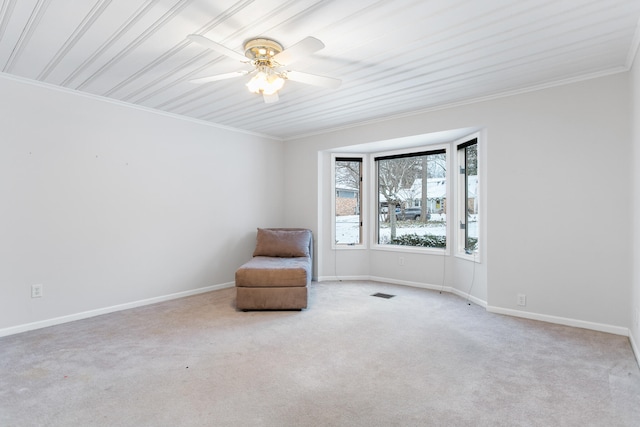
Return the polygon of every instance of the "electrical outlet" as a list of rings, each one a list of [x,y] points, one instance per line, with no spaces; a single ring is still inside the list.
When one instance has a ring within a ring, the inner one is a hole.
[[[405,258],[403,257],[399,257],[398,261],[400,266],[404,266],[405,264]]]
[[[518,294],[517,297],[517,305],[520,306],[526,306],[526,295],[524,294]]]
[[[41,284],[36,284],[31,286],[31,297],[34,298],[39,298],[43,296],[43,285]]]

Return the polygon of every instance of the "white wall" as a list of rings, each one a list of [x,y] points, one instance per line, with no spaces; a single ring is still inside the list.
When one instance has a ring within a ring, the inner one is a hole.
[[[640,256],[640,60],[636,57],[635,64],[630,73],[631,95],[631,118],[633,145],[632,154],[633,170],[633,194],[632,198],[634,203],[633,210],[633,231],[632,235],[633,243],[633,274],[630,303],[631,319],[631,337],[637,359],[640,360],[640,264],[639,260]]]
[[[256,227],[283,225],[283,142],[233,131],[4,77],[0,81],[0,224],[0,332],[18,329],[23,325],[129,303],[233,282],[235,269],[252,256]],[[44,284],[44,298],[30,298],[31,284]]]
[[[489,157],[489,183],[490,199],[489,236],[490,256],[494,263],[489,272],[489,299],[491,306],[513,308],[516,292],[528,294],[527,311],[554,316],[628,328],[628,305],[631,259],[629,186],[631,173],[629,157],[630,145],[627,77],[624,73],[617,75],[519,96],[514,104],[510,98],[502,101],[502,117],[489,127],[492,142]],[[522,234],[515,232],[525,225],[529,232]]]
[[[325,209],[326,190],[318,191],[322,152],[337,147],[459,128],[478,127],[486,129],[487,207],[487,247],[471,293],[495,309],[625,328],[631,323],[632,309],[640,307],[640,271],[632,268],[631,245],[640,235],[639,221],[631,234],[632,176],[635,187],[637,213],[640,177],[630,169],[640,170],[639,149],[631,160],[631,122],[636,148],[639,143],[639,120],[630,118],[629,82],[634,82],[634,116],[638,116],[638,66],[631,75],[620,74],[550,89],[379,122],[285,143],[227,130],[2,77],[0,81],[0,305],[0,331],[73,314],[232,282],[235,269],[251,255],[257,226],[301,226],[313,228],[316,240],[329,241],[330,231],[318,218],[318,208]],[[361,251],[336,259],[349,275],[371,275],[413,281],[421,271],[416,267],[398,271],[396,253]],[[469,287],[470,262],[447,261],[447,284],[465,293]],[[415,259],[407,254],[407,263],[436,268],[437,259]],[[44,284],[44,298],[30,299],[30,285]],[[517,293],[527,293],[528,307],[516,307]],[[319,257],[335,256],[327,244]],[[315,271],[317,276],[334,276],[334,271]],[[598,210],[604,197],[611,208]],[[633,332],[638,342],[638,325]]]
[[[596,79],[478,103],[404,117],[286,142],[286,164],[287,222],[313,221],[321,238],[328,240],[330,230],[318,218],[318,152],[325,150],[375,141],[453,129],[480,127],[486,130],[486,167],[487,249],[472,294],[480,298],[486,290],[486,301],[492,310],[571,323],[575,319],[582,325],[622,332],[628,327],[631,268],[629,224],[631,220],[630,187],[631,169],[627,74],[619,74]],[[392,278],[397,275],[397,254],[375,253],[369,262],[350,263],[364,269],[353,274],[370,275],[375,263],[380,275]],[[452,286],[466,293],[469,283],[468,264],[453,265]],[[527,295],[527,307],[518,307],[516,303],[519,292]],[[320,256],[328,258],[336,255],[326,249]],[[319,271],[318,276],[333,275],[331,271]]]

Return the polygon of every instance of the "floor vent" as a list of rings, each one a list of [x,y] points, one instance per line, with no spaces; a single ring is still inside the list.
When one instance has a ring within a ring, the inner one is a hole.
[[[383,293],[374,293],[376,294],[372,294],[371,296],[383,298],[388,299],[392,298],[396,295],[387,294]]]

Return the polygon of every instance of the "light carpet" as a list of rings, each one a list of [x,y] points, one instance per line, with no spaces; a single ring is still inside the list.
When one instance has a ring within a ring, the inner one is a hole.
[[[241,312],[234,309],[235,288],[227,289],[0,338],[0,425],[5,426],[633,426],[640,425],[640,374],[627,337],[494,314],[455,295],[435,291],[371,282],[312,283],[308,309],[300,312]],[[396,295],[391,300],[370,296],[377,292]]]

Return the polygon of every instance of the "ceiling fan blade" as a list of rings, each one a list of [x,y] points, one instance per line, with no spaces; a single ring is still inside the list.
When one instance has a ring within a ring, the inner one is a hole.
[[[263,94],[263,98],[265,103],[273,103],[278,101],[279,99],[277,92],[271,95]]]
[[[186,37],[193,42],[197,43],[212,50],[216,52],[237,60],[241,62],[250,62],[250,59],[246,57],[242,54],[228,48],[208,38],[201,35],[195,34],[191,34]]]
[[[206,77],[198,78],[190,80],[190,82],[195,83],[204,83],[233,78],[242,76],[246,75],[250,73],[249,71],[242,70],[228,73],[220,74]]]
[[[311,85],[323,87],[331,89],[337,89],[341,84],[341,80],[335,78],[323,76],[316,75],[307,73],[295,71],[287,71],[286,76],[289,80],[303,83]]]
[[[309,55],[325,47],[323,42],[313,37],[307,37],[274,56],[273,60],[279,64],[284,65],[288,65],[301,58]]]

